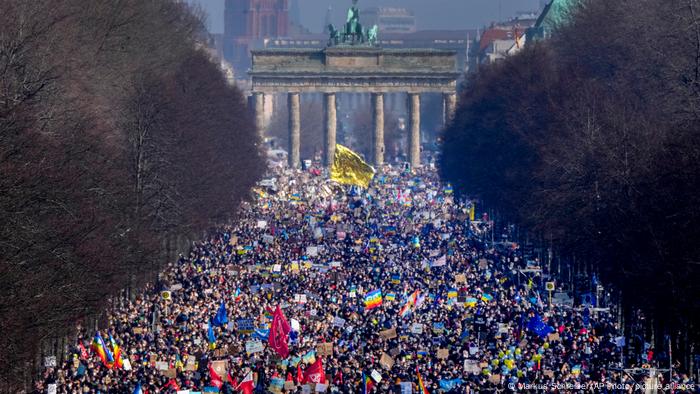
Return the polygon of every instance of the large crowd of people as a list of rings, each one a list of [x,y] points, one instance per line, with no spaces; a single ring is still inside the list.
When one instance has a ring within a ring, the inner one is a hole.
[[[550,303],[540,269],[529,269],[518,248],[497,248],[479,239],[470,223],[470,207],[455,200],[451,188],[440,183],[436,173],[428,169],[408,171],[387,166],[376,176],[368,189],[335,185],[320,171],[276,169],[251,203],[244,204],[236,222],[192,246],[190,252],[168,266],[158,281],[134,300],[115,307],[99,333],[114,360],[116,343],[124,360],[108,368],[91,345],[97,333],[83,326],[70,356],[56,368],[47,369],[45,379],[37,384],[37,392],[45,392],[50,384],[57,393],[101,393],[252,392],[429,393],[544,390],[600,392],[634,382],[614,370],[620,361],[619,332],[614,318],[607,311]],[[271,324],[280,312],[289,324],[287,358],[267,342],[276,329]],[[309,379],[309,372],[321,366],[321,379]]]

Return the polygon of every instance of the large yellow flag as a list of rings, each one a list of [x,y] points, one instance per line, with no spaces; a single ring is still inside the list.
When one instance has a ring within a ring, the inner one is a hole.
[[[330,178],[342,184],[347,184],[361,186],[367,188],[375,173],[375,169],[363,161],[356,153],[344,146],[336,144],[334,160],[330,172]]]

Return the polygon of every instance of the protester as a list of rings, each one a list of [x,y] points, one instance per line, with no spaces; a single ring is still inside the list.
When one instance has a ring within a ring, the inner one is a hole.
[[[45,383],[56,382],[58,393],[131,393],[138,389],[145,393],[173,393],[179,390],[237,392],[309,392],[309,379],[328,384],[328,392],[359,393],[366,389],[383,393],[419,392],[419,377],[428,393],[475,392],[549,384],[619,383],[626,379],[609,369],[621,360],[616,323],[608,312],[549,304],[541,275],[536,274],[525,280],[517,271],[527,266],[518,249],[495,249],[480,241],[470,225],[470,207],[455,202],[451,188],[440,184],[436,172],[426,169],[410,172],[386,166],[367,189],[334,185],[319,171],[274,170],[275,186],[258,189],[254,201],[243,206],[237,223],[192,246],[191,251],[163,271],[159,282],[132,301],[115,307],[100,334],[109,353],[116,352],[109,339],[110,334],[123,355],[125,366],[108,368],[92,346],[96,331],[82,328],[72,355],[60,368],[47,374]],[[588,386],[587,392],[601,392]]]

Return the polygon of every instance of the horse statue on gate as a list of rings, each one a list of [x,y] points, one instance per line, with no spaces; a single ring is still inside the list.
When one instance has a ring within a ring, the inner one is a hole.
[[[349,42],[352,44],[358,43],[356,42],[364,43],[365,39],[363,32],[363,28],[359,21],[359,10],[357,6],[358,0],[353,0],[353,5],[348,11],[344,35],[344,42]]]
[[[339,44],[340,43],[341,35],[339,30],[337,30],[333,24],[329,24],[328,27],[329,33],[329,37],[328,46],[335,46]]]
[[[378,38],[378,27],[379,26],[375,25],[367,31],[367,41],[369,45],[374,46],[377,44]]]

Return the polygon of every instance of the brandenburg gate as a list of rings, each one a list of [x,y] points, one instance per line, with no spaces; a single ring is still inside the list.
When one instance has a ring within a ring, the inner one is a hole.
[[[456,52],[430,49],[384,49],[376,46],[376,26],[366,33],[359,33],[361,26],[351,24],[351,14],[349,14],[347,28],[342,36],[331,25],[331,36],[328,47],[324,49],[265,49],[252,51],[252,67],[251,72],[253,101],[257,126],[262,133],[264,96],[275,93],[288,95],[289,129],[288,159],[290,167],[298,167],[300,163],[300,130],[301,124],[300,93],[324,93],[324,145],[323,160],[325,165],[332,164],[336,142],[336,93],[371,93],[373,126],[372,160],[376,167],[384,163],[384,95],[388,93],[406,93],[409,117],[409,152],[410,164],[415,167],[420,165],[421,126],[420,122],[421,93],[443,93],[443,115],[446,122],[453,116],[456,104],[457,67]]]

